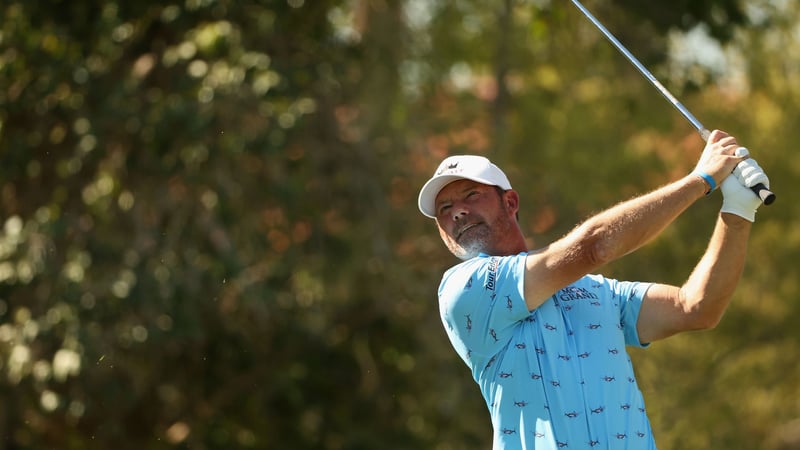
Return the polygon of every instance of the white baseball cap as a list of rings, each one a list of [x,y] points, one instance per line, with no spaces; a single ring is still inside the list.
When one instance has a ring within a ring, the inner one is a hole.
[[[418,207],[425,216],[435,219],[435,199],[438,194],[447,184],[460,179],[469,179],[484,184],[497,186],[505,190],[512,189],[510,182],[502,170],[485,157],[473,155],[457,155],[449,157],[442,161],[435,173],[425,184],[420,191],[418,201]]]

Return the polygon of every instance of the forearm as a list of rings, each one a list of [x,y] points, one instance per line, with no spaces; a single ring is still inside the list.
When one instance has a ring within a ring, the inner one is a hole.
[[[681,297],[685,310],[691,311],[697,328],[711,328],[718,323],[729,303],[744,268],[748,241],[752,223],[735,215],[720,213],[712,237],[704,254],[681,289]]]
[[[621,203],[591,218],[579,227],[579,233],[586,237],[591,244],[597,260],[601,263],[608,263],[637,249],[654,238],[692,204],[704,195],[708,187],[698,176],[688,175],[683,178],[642,196]]]

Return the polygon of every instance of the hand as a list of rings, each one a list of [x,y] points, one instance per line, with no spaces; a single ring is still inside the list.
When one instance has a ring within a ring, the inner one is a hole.
[[[694,173],[704,173],[712,177],[717,186],[731,173],[739,162],[743,161],[748,156],[736,156],[735,152],[739,146],[735,138],[720,130],[713,130],[710,135],[705,147],[694,170]]]
[[[760,167],[755,159],[749,158],[749,151],[744,147],[738,147],[735,153],[736,156],[747,157],[735,167],[733,173],[744,186],[750,188],[760,183],[769,188],[769,180],[764,170]]]
[[[753,158],[748,158],[736,167],[731,175],[726,178],[722,183],[721,188],[723,195],[723,203],[721,211],[727,213],[734,214],[744,218],[750,222],[754,222],[757,208],[761,205],[761,201],[749,188],[759,183],[762,183],[769,188],[769,180],[764,171]],[[747,157],[748,153],[745,148],[741,147],[736,151],[739,156]]]

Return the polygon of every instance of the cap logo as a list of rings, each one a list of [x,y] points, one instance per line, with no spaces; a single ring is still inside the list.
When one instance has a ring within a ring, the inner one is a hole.
[[[446,171],[451,171],[457,169],[459,162],[455,162],[455,163],[450,164],[446,167],[442,168],[438,171],[437,171],[436,175],[440,175]]]

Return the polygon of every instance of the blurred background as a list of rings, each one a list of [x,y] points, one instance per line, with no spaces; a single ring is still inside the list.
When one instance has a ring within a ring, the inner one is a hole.
[[[522,197],[521,222],[532,247],[545,246],[594,212],[689,173],[704,144],[696,132],[567,0],[186,0],[177,2],[100,0],[4,0],[0,17],[0,449],[488,449],[491,438],[489,415],[469,372],[450,347],[438,317],[436,290],[442,272],[456,262],[440,241],[433,222],[417,212],[416,193],[444,156],[459,153],[483,154],[503,166]],[[745,274],[727,314],[716,330],[682,335],[631,352],[660,449],[800,449],[800,385],[798,307],[798,204],[800,85],[800,4],[788,0],[586,0],[586,6],[709,128],[721,128],[737,136],[767,171],[779,200],[758,212]],[[704,249],[722,199],[718,193],[695,204],[655,242],[602,271],[614,278],[682,283]]]

